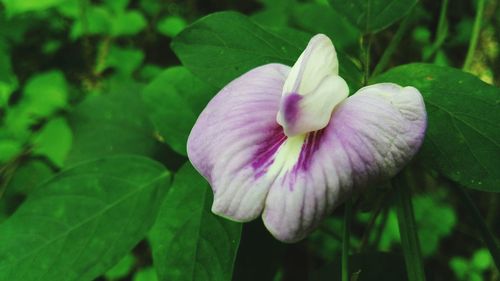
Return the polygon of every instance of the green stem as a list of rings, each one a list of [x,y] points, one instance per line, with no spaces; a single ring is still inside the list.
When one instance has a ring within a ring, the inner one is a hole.
[[[352,217],[352,200],[350,197],[347,201],[345,205],[344,219],[343,228],[343,232],[342,255],[342,281],[349,281],[350,274],[349,273],[349,252],[350,246],[349,248],[350,242],[350,225]]]
[[[423,59],[424,61],[428,61],[432,59],[437,52],[441,47],[443,43],[444,43],[448,33],[447,16],[448,0],[443,0],[441,6],[439,19],[438,23],[437,30],[433,44],[432,44],[430,52],[426,54],[424,54]]]
[[[476,15],[473,27],[471,38],[468,49],[464,64],[462,68],[465,71],[469,71],[470,69],[477,45],[478,40],[481,28],[483,13],[484,12],[485,0],[478,0],[478,5],[476,13]]]
[[[370,34],[363,36],[362,40],[361,45],[363,52],[363,71],[364,69],[363,84],[364,86],[368,85],[368,80],[370,76],[370,56],[371,46],[373,38],[373,34]]]
[[[472,199],[464,188],[458,186],[452,182],[449,183],[457,193],[462,201],[468,208],[473,219],[472,221],[475,223],[477,228],[481,234],[484,242],[488,247],[492,257],[498,270],[500,270],[500,249],[495,237],[490,230],[482,216],[479,210],[475,204]]]
[[[381,73],[387,66],[391,58],[402,39],[408,28],[412,18],[413,12],[415,9],[415,5],[399,26],[393,38],[384,52],[381,58],[377,64],[371,76],[371,78]]]
[[[393,179],[393,183],[396,193],[396,208],[401,241],[409,281],[425,281],[425,276],[424,267],[422,258],[415,219],[412,205],[410,188],[407,184],[406,173],[403,171]]]

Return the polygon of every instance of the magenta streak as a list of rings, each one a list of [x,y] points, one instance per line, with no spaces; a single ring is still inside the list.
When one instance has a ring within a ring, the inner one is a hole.
[[[289,124],[293,124],[298,119],[299,111],[299,103],[302,98],[302,96],[296,93],[292,93],[284,97],[283,106],[282,108],[285,122]]]
[[[277,126],[274,128],[272,128],[268,138],[267,138],[261,143],[259,148],[256,152],[253,158],[252,166],[255,172],[255,178],[262,176],[267,170],[270,165],[274,162],[274,157],[277,151],[287,138],[283,131],[282,126]]]

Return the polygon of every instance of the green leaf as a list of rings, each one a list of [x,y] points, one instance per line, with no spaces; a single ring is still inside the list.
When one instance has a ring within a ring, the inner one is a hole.
[[[144,88],[143,95],[146,104],[151,118],[161,138],[177,152],[186,156],[186,145],[188,136],[199,114],[215,92],[213,88],[204,83],[194,76],[185,67],[173,67],[164,71],[155,78],[149,85]]]
[[[136,273],[133,278],[133,281],[158,281],[157,275],[154,268],[152,267],[148,267],[146,268],[141,270]]]
[[[169,16],[164,18],[157,24],[157,28],[160,33],[168,37],[173,37],[180,33],[186,26],[187,24],[185,20],[181,17],[177,16]]]
[[[0,46],[0,109],[5,107],[9,100],[11,94],[17,89],[18,85],[17,78],[13,72],[11,63],[11,59],[9,53]]]
[[[376,78],[374,82],[391,82],[406,86],[415,86],[424,96],[428,117],[428,127],[421,155],[428,165],[449,178],[467,187],[485,191],[500,192],[500,157],[492,157],[492,155],[500,155],[500,131],[498,119],[498,105],[500,101],[500,88],[494,87],[481,81],[476,77],[456,69],[426,64],[410,64],[395,68]]]
[[[125,82],[123,85],[116,89],[111,89],[110,92],[104,95],[89,95],[82,103],[77,106],[72,114],[67,117],[74,134],[72,148],[67,158],[66,163],[74,163],[85,160],[112,154],[120,154],[124,153],[142,155],[153,155],[157,148],[155,140],[153,136],[154,131],[153,126],[150,121],[140,95],[141,88]]]
[[[218,12],[202,18],[189,26],[175,38],[172,44],[172,48],[184,65],[196,75],[209,83],[219,87],[223,86],[238,76],[255,67],[269,63],[281,63],[292,65],[298,57],[307,43],[304,37],[298,38],[283,38],[259,26],[243,15],[235,12]]]
[[[391,25],[408,14],[413,6],[417,4],[418,0],[352,0],[348,1],[342,0],[330,0],[332,7],[341,14],[354,25],[366,34],[379,31]]]
[[[70,36],[71,39],[75,40],[79,38],[84,35],[109,34],[112,23],[111,22],[112,16],[108,10],[100,6],[91,5],[87,7],[86,12],[86,16],[85,20],[77,15],[74,15],[78,18],[74,22],[74,23],[71,29]],[[76,11],[72,10],[68,7],[67,13],[71,14]],[[62,10],[59,11],[62,12]]]
[[[413,6],[417,4],[418,0],[351,0],[347,1],[343,0],[330,0],[331,6],[348,20],[366,34],[379,31],[391,25],[408,14]]]
[[[33,159],[25,162],[16,169],[13,176],[10,181],[6,190],[6,194],[12,193],[13,194],[21,194],[26,195],[36,188],[36,186],[53,176],[54,173],[48,165],[40,160]]]
[[[158,163],[145,158],[125,155],[99,159],[75,166],[57,175],[37,188],[11,217],[0,226],[0,280],[21,281],[40,280],[63,281],[80,280],[92,280],[102,274],[115,264],[140,241],[153,223],[164,193],[169,185],[169,173]]]
[[[69,0],[1,0],[5,6],[9,15],[13,15],[26,12],[33,11],[38,11],[50,8],[58,5]]]
[[[0,164],[6,163],[7,162],[18,155],[22,152],[22,144],[15,140],[11,139],[6,139],[2,138],[1,140],[0,138]]]
[[[473,266],[477,269],[481,271],[483,271],[487,269],[493,264],[491,255],[487,249],[478,249],[474,254],[471,261]]]
[[[104,61],[100,64],[96,66],[96,72],[101,73],[107,69],[112,68],[116,70],[118,74],[126,77],[130,77],[133,73],[142,63],[144,59],[144,54],[141,50],[132,48],[125,48],[113,45],[107,50]]]
[[[137,34],[145,28],[147,24],[147,22],[143,15],[138,11],[126,11],[128,12],[119,13],[115,15],[111,19],[111,28],[110,35],[115,37],[122,36],[129,36]]]
[[[62,166],[71,147],[72,141],[72,132],[64,118],[56,118],[47,123],[42,129],[40,133],[35,138],[33,152],[36,155],[45,155],[51,162],[60,167]]]
[[[451,234],[457,220],[453,207],[446,201],[441,201],[434,197],[428,196],[421,196],[415,197],[411,200],[414,206],[415,218],[417,222],[419,238],[426,243],[421,243],[421,248],[423,256],[430,256],[434,254],[439,247],[439,243],[442,239]]]
[[[51,71],[46,73],[38,74],[30,78],[27,82],[23,92],[23,102],[29,109],[31,115],[35,115],[41,117],[45,117],[66,106],[67,104],[67,98],[68,86],[63,73],[59,71]]]
[[[168,194],[163,203],[156,222],[150,234],[150,239],[152,243],[153,257],[159,280],[164,281],[168,280],[189,281],[201,280],[230,281],[232,275],[233,265],[240,238],[241,225],[213,215],[210,210],[212,202],[212,192],[206,182],[188,162],[180,170],[177,174],[171,190]]]
[[[132,270],[135,263],[135,258],[133,254],[129,253],[124,257],[115,265],[109,270],[104,274],[105,277],[112,280],[119,279],[126,277],[130,272]]]
[[[130,2],[130,0],[105,0],[103,1],[106,6],[113,11],[119,13],[117,12],[122,12],[126,9]]]
[[[172,42],[172,48],[183,64],[194,74],[206,82],[220,88],[232,80],[251,69],[269,63],[280,63],[292,66],[306,46],[312,35],[291,29],[266,29],[258,25],[244,15],[233,12],[218,12],[200,19],[183,30]],[[352,88],[358,88],[359,72],[348,58],[339,53],[340,67],[340,74]]]
[[[314,34],[319,33],[325,34],[331,38],[336,48],[342,50],[347,51],[349,46],[350,53],[354,53],[357,48],[358,42],[360,35],[360,31],[349,22],[343,18],[334,10],[331,7],[316,3],[300,3],[295,6],[293,11],[292,18],[293,22],[304,30],[305,30]]]

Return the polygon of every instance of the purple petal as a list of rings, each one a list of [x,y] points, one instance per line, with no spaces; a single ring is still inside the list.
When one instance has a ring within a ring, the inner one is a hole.
[[[264,224],[277,239],[288,242],[292,242],[302,239],[309,233],[338,205],[351,193],[370,182],[383,180],[393,176],[410,160],[417,151],[423,139],[426,126],[426,116],[424,104],[420,93],[413,87],[401,87],[397,85],[386,83],[363,88],[337,106],[332,115],[329,125],[324,129],[313,134],[308,134],[297,163],[292,171],[275,182],[268,193],[263,216]]]
[[[276,121],[283,85],[290,68],[279,64],[269,64],[254,69],[250,71],[233,81],[214,97],[201,114],[192,130],[188,140],[188,155],[195,168],[209,181],[214,192],[214,203],[212,207],[212,212],[237,221],[248,221],[258,217],[261,213],[271,183],[263,176],[273,161],[273,156],[285,140],[283,131]]]

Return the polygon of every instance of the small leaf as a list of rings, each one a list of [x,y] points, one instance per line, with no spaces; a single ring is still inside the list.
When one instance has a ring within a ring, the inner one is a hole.
[[[164,18],[158,23],[157,28],[160,33],[164,35],[169,37],[173,37],[177,35],[179,33],[185,28],[187,24],[185,20],[183,18],[176,16],[169,16]]]
[[[45,117],[66,106],[67,104],[67,98],[68,86],[63,73],[59,71],[51,71],[31,77],[27,82],[23,92],[23,102],[29,108],[30,114],[41,117]]]
[[[129,274],[133,267],[135,262],[135,257],[130,253],[124,257],[114,266],[103,275],[108,279],[114,280],[116,279],[120,279],[127,276]]]
[[[122,36],[129,36],[137,34],[145,28],[147,24],[147,22],[143,15],[138,11],[126,11],[128,12],[119,13],[115,15],[111,18],[111,28],[110,35],[115,37]]]
[[[500,101],[500,88],[486,84],[474,76],[456,69],[427,64],[410,64],[395,68],[376,78],[374,82],[390,82],[399,84],[403,86],[414,86],[421,92],[424,98],[428,115],[428,126],[425,140],[420,154],[428,166],[437,170],[447,177],[467,187],[485,191],[500,192],[500,157],[491,157],[495,155],[500,155],[500,124],[498,120],[498,105]]]
[[[2,139],[4,138],[0,139],[0,164],[6,163],[7,162],[22,152],[22,144],[15,140],[11,139]]]
[[[146,104],[151,118],[160,136],[177,152],[186,156],[186,145],[188,136],[200,112],[208,102],[215,92],[213,88],[204,83],[194,76],[185,67],[173,67],[164,71],[155,78],[148,86],[144,88],[143,95]]]
[[[5,6],[9,15],[13,15],[26,12],[33,11],[38,11],[50,8],[58,5],[68,0],[1,0]]]
[[[142,269],[135,274],[133,278],[133,281],[158,281],[158,279],[154,268],[153,267],[150,267]]]
[[[35,137],[34,144],[33,153],[39,155],[43,155],[45,156],[56,165],[60,167],[62,166],[71,147],[72,141],[72,133],[65,119],[61,118],[56,118],[47,123],[42,129],[40,133]]]
[[[92,280],[102,274],[115,264],[141,240],[152,224],[164,193],[169,185],[169,174],[163,166],[149,159],[135,156],[116,156],[88,162],[73,167],[57,175],[37,188],[11,217],[0,226],[0,280],[21,281],[40,280],[63,281],[82,280]]]
[[[12,68],[10,55],[0,45],[0,109],[5,107],[9,100],[11,94],[17,89],[18,85],[17,78],[13,72]]]
[[[379,31],[391,25],[409,13],[413,6],[417,4],[418,0],[352,0],[348,1],[340,0],[329,0],[333,8],[366,34]]]
[[[144,54],[141,50],[132,48],[125,48],[113,45],[107,51],[104,62],[96,67],[96,72],[101,73],[107,69],[112,68],[116,70],[118,74],[122,75],[126,77],[130,77],[136,69],[140,67],[144,59]]]
[[[210,210],[212,199],[212,192],[206,182],[188,162],[180,170],[177,174],[171,190],[163,203],[156,222],[150,234],[150,239],[152,244],[154,264],[160,281],[174,280],[181,281],[231,281],[233,266],[240,239],[241,224],[237,223],[215,216]]]

